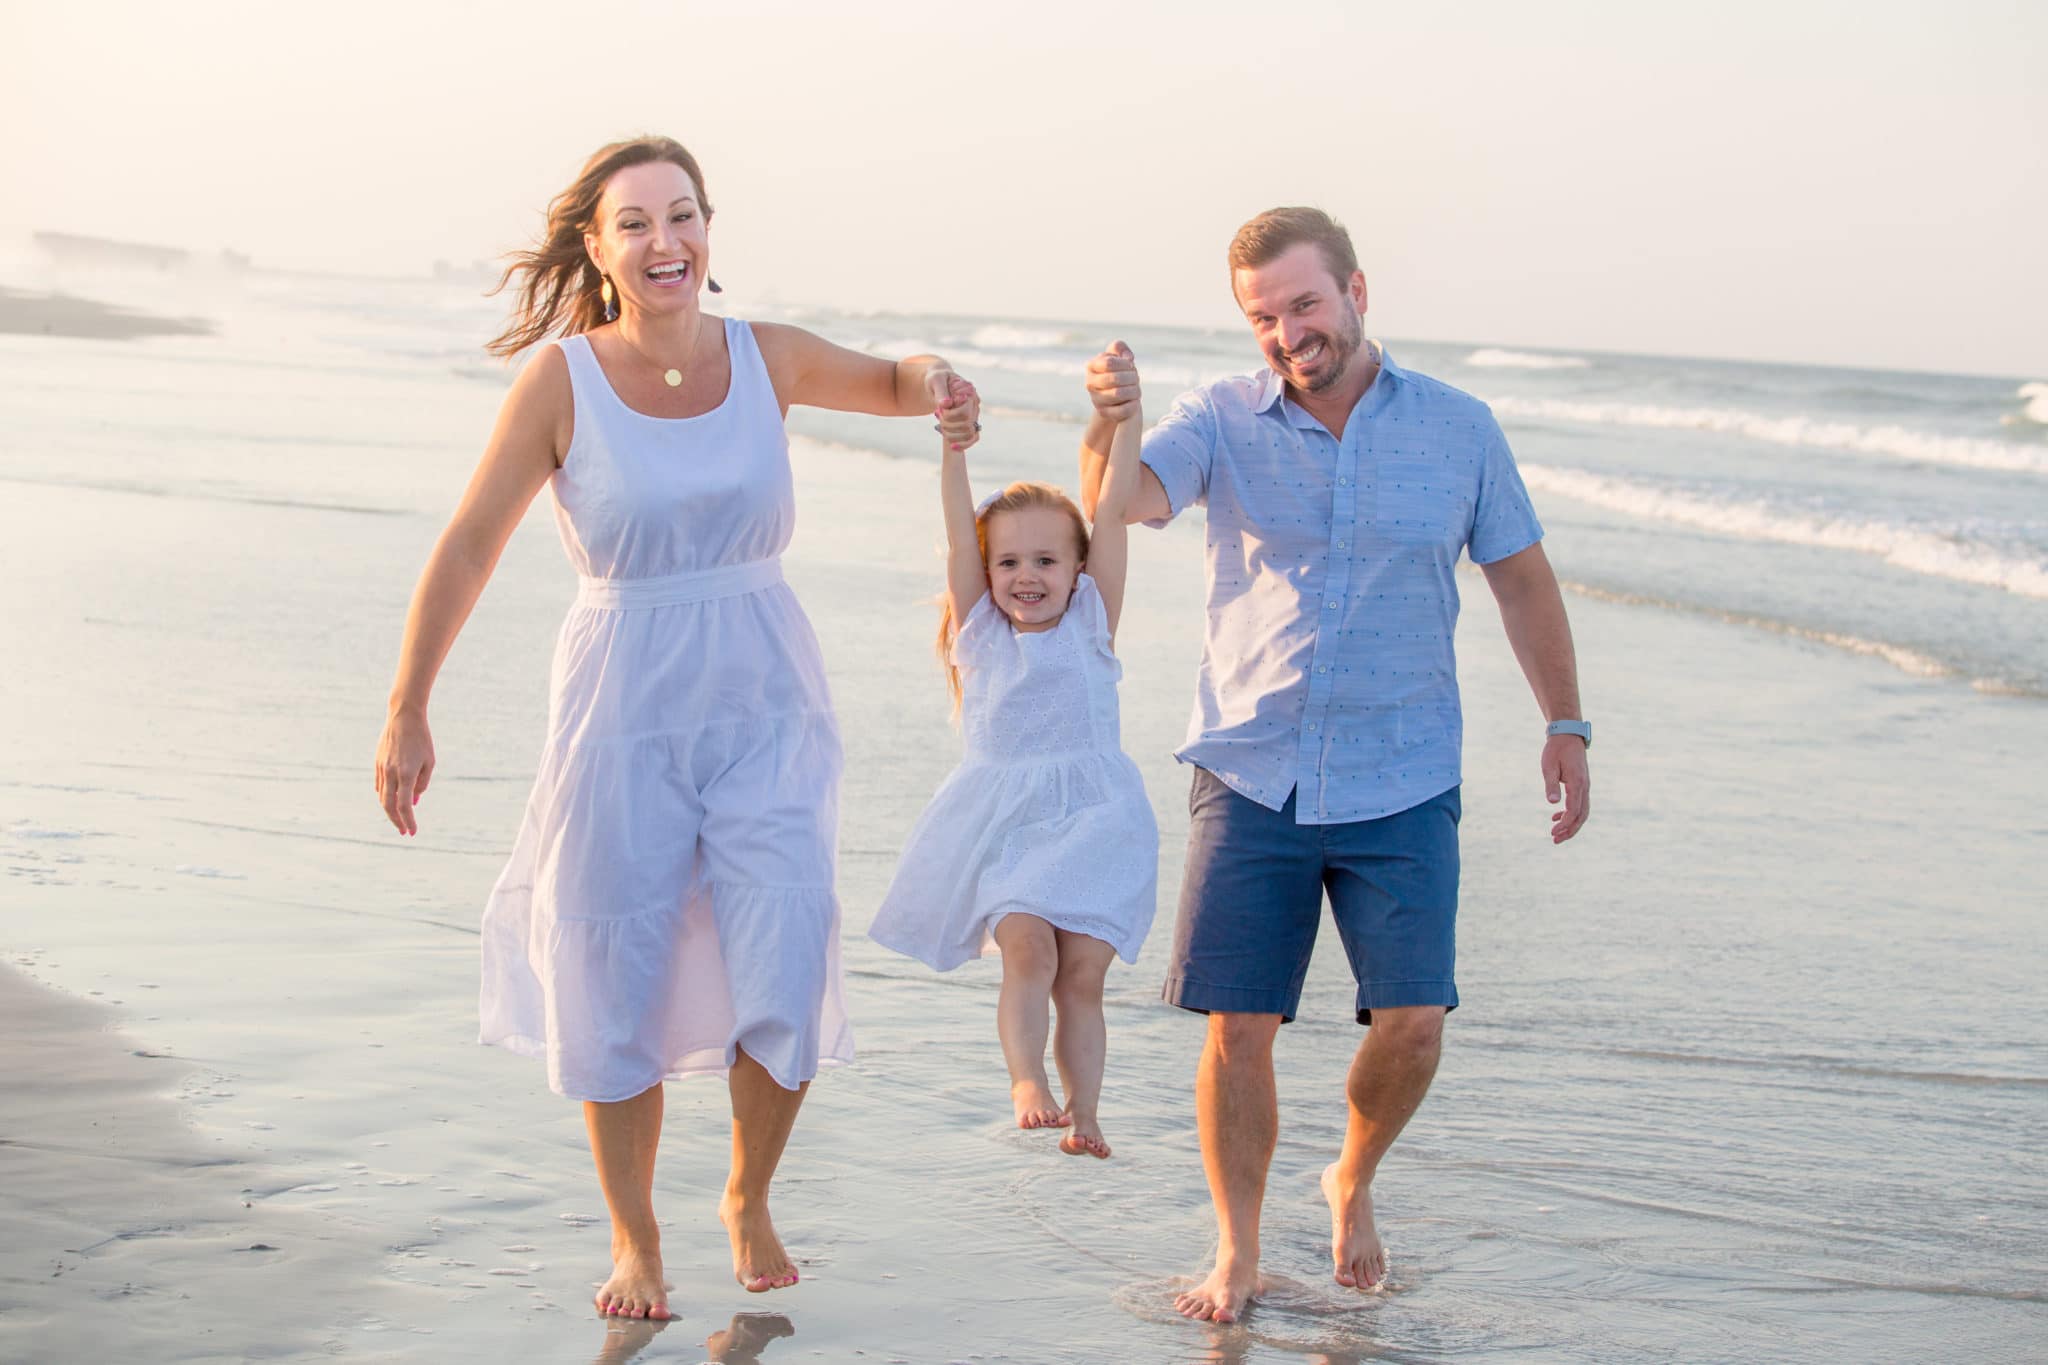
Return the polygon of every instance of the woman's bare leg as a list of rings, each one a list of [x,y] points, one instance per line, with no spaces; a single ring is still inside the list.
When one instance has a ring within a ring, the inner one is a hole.
[[[613,1270],[593,1300],[602,1313],[627,1317],[665,1319],[670,1317],[660,1252],[660,1236],[653,1209],[652,1184],[664,1109],[664,1089],[659,1082],[635,1097],[619,1102],[584,1102],[584,1113],[594,1162],[611,1221]]]
[[[1071,1155],[1089,1154],[1104,1159],[1112,1153],[1100,1129],[1098,1108],[1106,1057],[1106,1031],[1102,1002],[1105,974],[1115,953],[1110,945],[1089,935],[1057,929],[1058,965],[1051,996],[1058,1013],[1053,1049],[1073,1131],[1061,1139],[1061,1149]]]
[[[809,1084],[788,1091],[779,1085],[764,1067],[740,1048],[729,1076],[733,1118],[731,1171],[718,1211],[732,1244],[735,1278],[751,1293],[796,1285],[799,1276],[773,1228],[768,1201],[770,1187]]]
[[[1049,999],[1058,966],[1058,946],[1052,926],[1040,917],[1013,912],[998,920],[992,932],[1001,951],[1003,972],[998,1008],[998,1032],[1011,1082],[1011,1094],[1018,1128],[1067,1127],[1071,1122],[1053,1096],[1044,1061],[1049,1025]]]

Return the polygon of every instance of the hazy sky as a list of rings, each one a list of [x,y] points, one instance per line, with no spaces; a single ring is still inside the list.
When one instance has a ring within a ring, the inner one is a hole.
[[[1237,223],[1274,203],[1318,203],[1351,226],[1372,290],[1370,329],[1381,335],[1966,370],[2048,379],[2048,7],[2037,3],[1407,3],[981,5],[432,3],[56,5],[0,0],[0,224],[250,252],[260,263],[399,273],[496,254],[531,235],[545,202],[600,142],[646,130],[673,134],[699,153],[718,212],[711,241],[720,276],[793,302],[1008,315],[1234,325],[1221,254]]]

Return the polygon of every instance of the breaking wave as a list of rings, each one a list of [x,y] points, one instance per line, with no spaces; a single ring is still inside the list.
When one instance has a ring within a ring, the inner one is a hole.
[[[1743,410],[1706,407],[1686,408],[1604,401],[1506,397],[1491,400],[1496,415],[1663,429],[1685,429],[1734,435],[1762,442],[1988,470],[2048,474],[2048,451],[2012,442],[1935,434],[1892,425],[1869,427],[1802,416],[1774,417]],[[2048,384],[2036,401],[2048,410]]]
[[[1530,487],[1625,514],[1752,540],[1844,550],[1876,557],[1899,569],[2002,590],[2031,598],[2048,599],[2048,560],[2009,553],[1940,532],[1884,522],[1789,511],[1761,501],[1720,498],[1574,470],[1524,464],[1521,471]]]

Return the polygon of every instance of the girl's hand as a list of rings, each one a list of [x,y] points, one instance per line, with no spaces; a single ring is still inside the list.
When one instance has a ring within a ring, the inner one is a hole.
[[[1141,399],[1140,380],[1133,352],[1122,340],[1114,341],[1087,364],[1085,384],[1095,411],[1109,421],[1122,422],[1138,413]]]
[[[424,712],[402,709],[391,714],[379,742],[374,769],[374,781],[379,800],[394,827],[407,836],[418,833],[415,806],[426,789],[435,764],[433,744]]]
[[[981,429],[979,420],[980,404],[978,393],[974,386],[949,368],[935,368],[925,376],[927,388],[933,400],[938,429],[949,448],[964,451],[976,443]]]

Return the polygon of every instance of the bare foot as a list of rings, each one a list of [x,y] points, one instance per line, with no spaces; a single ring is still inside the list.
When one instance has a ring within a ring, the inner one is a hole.
[[[1332,1253],[1336,1283],[1366,1291],[1380,1285],[1386,1278],[1386,1254],[1376,1231],[1369,1181],[1350,1186],[1339,1177],[1335,1163],[1325,1168],[1320,1183],[1332,1214]]]
[[[720,1202],[719,1217],[727,1229],[732,1248],[735,1278],[749,1292],[760,1292],[793,1286],[798,1283],[799,1275],[775,1233],[765,1202],[750,1203],[729,1192]]]
[[[1071,1126],[1072,1120],[1053,1097],[1048,1083],[1041,1078],[1013,1082],[1012,1095],[1017,1124],[1020,1129],[1031,1129]]]
[[[1071,1155],[1090,1155],[1106,1160],[1111,1154],[1111,1148],[1102,1135],[1098,1120],[1092,1115],[1079,1115],[1069,1111],[1068,1116],[1072,1125],[1072,1131],[1062,1137],[1059,1145],[1062,1152]]]
[[[1175,1303],[1176,1310],[1186,1317],[1220,1323],[1234,1323],[1240,1321],[1251,1300],[1266,1290],[1266,1283],[1258,1271],[1256,1259],[1241,1262],[1235,1258],[1219,1254],[1218,1262],[1207,1278],[1194,1288],[1177,1296]]]
[[[671,1316],[667,1301],[667,1291],[671,1286],[665,1282],[658,1249],[638,1249],[626,1243],[616,1243],[613,1248],[614,1264],[611,1276],[595,1294],[594,1303],[600,1313],[611,1316],[665,1320]]]

